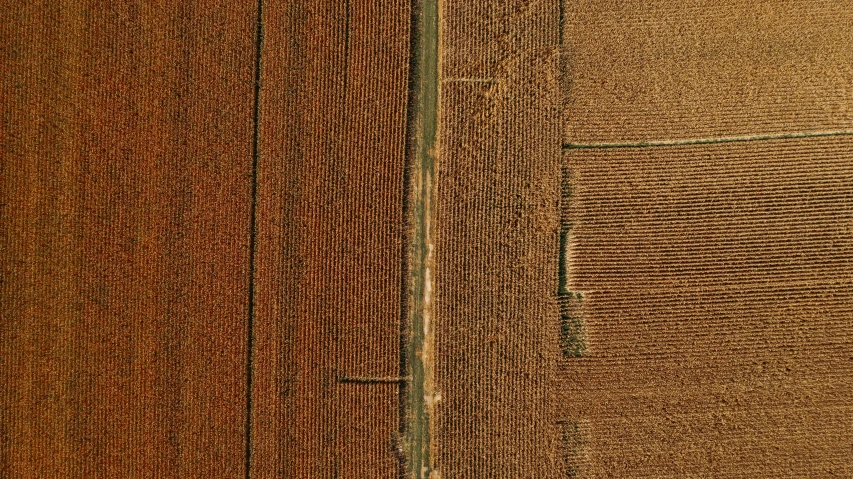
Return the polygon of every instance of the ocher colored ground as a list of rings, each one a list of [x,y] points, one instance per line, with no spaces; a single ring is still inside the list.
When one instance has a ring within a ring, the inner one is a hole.
[[[584,357],[561,360],[555,385],[557,415],[586,425],[582,477],[681,477],[709,475],[715,477],[844,477],[850,474],[851,415],[853,286],[850,265],[853,249],[851,229],[853,183],[852,138],[785,140],[691,147],[572,151],[564,158],[573,171],[570,205],[572,224],[568,289],[584,291],[583,314],[587,351]]]

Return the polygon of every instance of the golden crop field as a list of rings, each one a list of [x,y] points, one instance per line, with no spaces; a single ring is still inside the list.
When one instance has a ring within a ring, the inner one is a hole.
[[[169,2],[58,1],[0,2],[0,395],[0,478],[472,478],[816,478],[853,476],[853,51],[853,3],[846,0],[682,0],[337,0]]]

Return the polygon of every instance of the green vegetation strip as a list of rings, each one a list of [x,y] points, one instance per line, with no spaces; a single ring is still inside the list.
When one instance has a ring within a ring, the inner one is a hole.
[[[436,138],[438,113],[438,0],[418,0],[413,3],[411,86],[413,90],[411,95],[409,135],[413,145],[409,180],[411,197],[408,215],[411,227],[411,243],[408,253],[409,274],[408,283],[408,342],[406,354],[406,373],[411,379],[406,388],[404,428],[404,449],[407,477],[427,479],[431,476],[432,468],[430,457],[430,400],[432,396],[432,351],[430,325],[431,306],[430,293],[430,270],[433,232],[432,211]]]

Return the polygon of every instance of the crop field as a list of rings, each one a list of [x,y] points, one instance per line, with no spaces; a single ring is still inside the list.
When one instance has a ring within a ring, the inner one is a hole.
[[[853,47],[853,3],[848,1],[704,0],[316,0],[158,4],[60,1],[0,4],[0,119],[0,478],[534,478],[853,477]]]
[[[850,475],[851,403],[853,316],[850,258],[853,251],[851,229],[853,182],[853,137],[838,138],[782,140],[691,146],[573,150],[564,157],[572,172],[572,196],[565,198],[571,212],[567,290],[583,292],[582,314],[586,351],[579,357],[567,357],[558,362],[555,405],[559,416],[588,423],[581,477],[790,476]]]
[[[814,2],[782,8],[772,2],[703,4],[570,2],[564,12],[562,101],[564,117],[562,164],[560,298],[579,292],[583,299],[572,314],[585,349],[564,349],[549,391],[556,420],[583,425],[584,434],[561,456],[567,477],[844,477],[851,474],[853,352],[853,269],[853,142],[850,113],[851,52],[842,39],[849,35],[850,5]]]
[[[401,307],[404,245],[404,184],[410,20],[408,2],[303,2],[265,5],[259,128],[257,278],[253,391],[252,477],[395,477],[400,469],[401,347]]]
[[[853,145],[851,107],[850,5],[834,2],[806,2],[781,7],[775,2],[564,2],[446,5],[438,189],[437,367],[443,404],[438,410],[438,468],[451,477],[819,477],[850,475],[853,309],[850,305],[853,244]]]

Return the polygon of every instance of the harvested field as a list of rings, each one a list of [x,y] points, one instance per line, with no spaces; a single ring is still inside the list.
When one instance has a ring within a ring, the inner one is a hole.
[[[849,419],[853,329],[850,301],[853,251],[853,122],[851,118],[850,5],[834,2],[722,2],[520,2],[455,2],[444,10],[445,35],[438,184],[437,368],[443,404],[436,419],[441,477],[819,477],[850,475],[852,427]]]
[[[564,0],[562,55],[563,69],[564,140],[576,142],[718,137],[851,129],[853,113],[849,107],[853,101],[853,49],[848,48],[853,10],[849,2],[826,0],[796,2],[727,0],[710,2],[701,0],[669,1]]]

